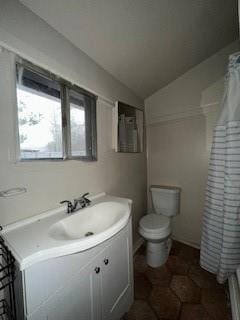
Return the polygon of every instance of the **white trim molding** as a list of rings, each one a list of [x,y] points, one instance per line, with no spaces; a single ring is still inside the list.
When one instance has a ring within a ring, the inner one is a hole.
[[[114,108],[115,106],[115,102],[109,99],[102,96],[98,96],[99,103],[100,102],[105,103],[103,104],[107,106],[109,106],[107,107]]]
[[[138,249],[143,245],[144,241],[144,239],[140,237],[134,242],[133,247],[133,255],[135,255]]]
[[[204,105],[201,106],[203,114],[206,115],[207,115],[211,113],[215,113],[220,111],[220,104],[222,103],[218,101],[216,102]]]
[[[172,236],[172,240],[179,242],[194,248],[196,249],[200,249],[200,245],[197,243],[183,239],[178,237]]]
[[[164,124],[170,122],[175,122],[186,118],[198,116],[202,115],[206,116],[210,113],[213,113],[218,112],[220,103],[218,100],[217,102],[213,102],[208,104],[202,105],[199,107],[192,107],[185,110],[185,111],[168,114],[162,115],[152,115],[148,117],[147,122],[147,126],[156,126]]]

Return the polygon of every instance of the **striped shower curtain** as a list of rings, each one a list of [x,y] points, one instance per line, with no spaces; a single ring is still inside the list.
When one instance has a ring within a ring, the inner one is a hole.
[[[218,282],[222,283],[227,279],[229,274],[233,273],[240,264],[240,52],[230,56],[228,72],[221,114],[214,131],[213,143],[210,160],[206,193],[202,235],[200,263],[203,268],[217,275]]]

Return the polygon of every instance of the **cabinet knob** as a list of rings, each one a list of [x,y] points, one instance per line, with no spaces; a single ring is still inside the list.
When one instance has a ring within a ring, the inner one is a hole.
[[[100,271],[100,267],[97,267],[94,269],[96,274],[98,274]]]
[[[104,260],[104,264],[107,265],[108,265],[109,261],[106,257]]]

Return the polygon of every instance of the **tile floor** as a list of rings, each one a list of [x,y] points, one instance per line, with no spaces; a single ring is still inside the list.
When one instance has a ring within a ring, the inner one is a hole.
[[[167,262],[164,266],[157,268],[148,267],[145,262],[144,255],[144,246],[140,248],[134,258],[135,300],[129,312],[124,316],[124,320],[231,320],[231,313],[228,301],[227,285],[219,285],[216,281],[214,276],[200,268],[199,263],[199,250],[193,248],[175,241]]]

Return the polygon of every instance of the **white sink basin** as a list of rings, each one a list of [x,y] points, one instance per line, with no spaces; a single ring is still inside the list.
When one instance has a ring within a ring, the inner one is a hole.
[[[111,236],[120,230],[123,225],[125,224],[128,219],[129,215],[129,210],[126,210],[126,206],[120,203],[116,202],[103,202],[95,205],[91,207],[80,210],[65,218],[59,221],[52,226],[49,231],[49,235],[56,240],[85,240],[89,242],[90,237],[96,239],[97,236],[98,240],[96,244],[102,241],[106,240],[106,234]]]
[[[102,193],[91,198],[91,206],[80,210],[70,215],[66,215],[66,207],[63,206],[15,223],[5,226],[1,234],[9,248],[14,252],[15,257],[19,264],[20,270],[23,270],[38,262],[48,259],[84,251],[100,244],[113,236],[126,226],[130,218],[132,201],[130,199],[115,197]]]

